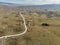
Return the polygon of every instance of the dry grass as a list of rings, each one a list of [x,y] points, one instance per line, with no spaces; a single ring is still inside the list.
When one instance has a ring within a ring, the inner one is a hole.
[[[41,16],[39,14],[35,14],[34,11],[38,11],[40,10],[34,9],[36,10],[32,9],[31,11],[34,12],[30,15],[31,14],[27,14],[27,12],[25,11],[26,14],[23,15],[25,17],[26,21],[26,24],[28,20],[32,20],[31,25],[29,26],[27,25],[29,31],[27,31],[27,33],[25,35],[16,37],[8,38],[6,40],[6,45],[60,45],[60,20],[52,19],[54,20],[48,19],[41,19]],[[21,17],[19,16],[17,16],[17,11],[15,10],[12,11],[12,8],[11,10],[9,10],[11,9],[7,10],[3,11],[5,10],[0,11],[0,36],[12,34],[16,34],[24,31],[24,28]],[[50,26],[45,27],[47,26],[41,26],[42,23],[48,23]],[[23,10],[21,12],[25,13],[24,12],[25,9],[22,9],[24,10],[21,9],[20,10]],[[29,11],[28,9],[27,11]],[[43,9],[43,11],[44,11],[44,10]],[[32,11],[32,10],[33,10],[33,11]]]

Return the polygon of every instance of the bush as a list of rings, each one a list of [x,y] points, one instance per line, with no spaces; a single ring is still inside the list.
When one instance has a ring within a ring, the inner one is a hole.
[[[49,26],[49,24],[45,23],[40,24],[43,26]]]

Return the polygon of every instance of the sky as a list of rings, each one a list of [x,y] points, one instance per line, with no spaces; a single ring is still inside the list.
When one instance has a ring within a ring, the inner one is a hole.
[[[60,0],[0,0],[0,2],[6,2],[19,4],[31,5],[38,5],[49,4],[60,4]]]

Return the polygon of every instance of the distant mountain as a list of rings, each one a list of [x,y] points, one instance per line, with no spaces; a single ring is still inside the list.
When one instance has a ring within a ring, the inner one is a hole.
[[[60,9],[60,4],[49,4],[45,5],[39,5],[41,6],[37,5],[37,7],[44,8],[56,8]]]
[[[0,5],[4,5],[13,6],[19,6],[19,4],[11,3],[4,2],[0,2]]]
[[[60,9],[60,4],[51,4],[39,5],[28,5],[18,4],[5,2],[0,2],[0,5],[6,5],[16,7],[21,8],[19,7],[28,8],[30,7],[35,8],[55,8]]]
[[[24,5],[18,7],[26,7],[24,8],[28,7],[37,8],[46,8],[44,9],[49,8],[55,8],[60,9],[60,4],[48,4],[44,5],[30,5],[26,6],[28,5],[22,6]]]

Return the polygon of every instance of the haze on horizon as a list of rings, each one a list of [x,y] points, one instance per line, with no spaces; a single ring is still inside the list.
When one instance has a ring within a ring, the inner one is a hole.
[[[4,2],[13,3],[26,5],[38,5],[49,4],[60,4],[60,0],[0,0],[0,2]]]

